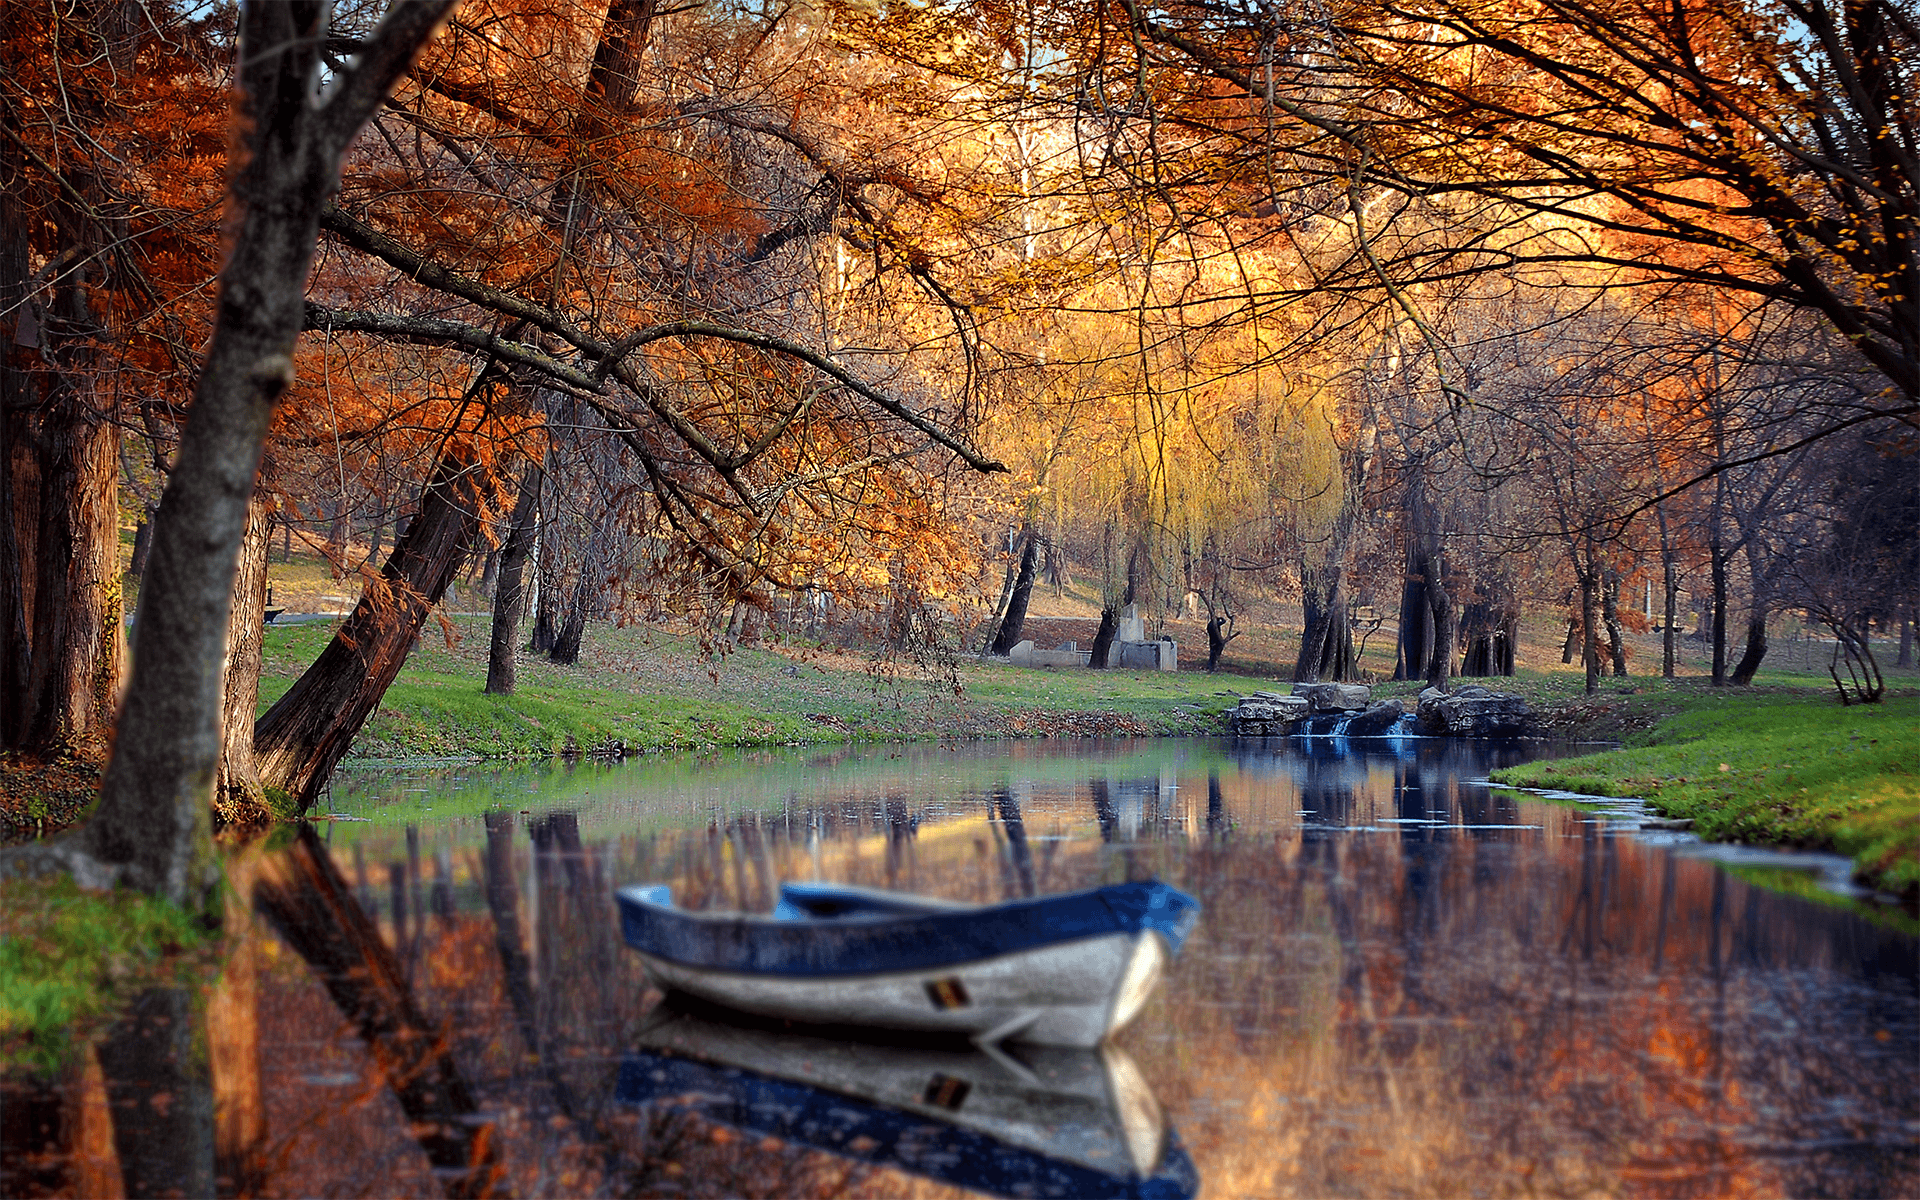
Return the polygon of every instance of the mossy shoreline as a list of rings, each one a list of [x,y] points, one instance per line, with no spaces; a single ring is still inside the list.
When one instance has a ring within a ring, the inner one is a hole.
[[[1904,693],[1879,704],[1842,707],[1828,696],[1806,690],[1713,695],[1665,718],[1618,749],[1576,757],[1537,761],[1492,772],[1496,783],[1642,800],[1659,815],[1693,820],[1695,832],[1705,839],[1834,851],[1853,859],[1858,882],[1898,897],[1910,912],[1920,905],[1920,698]]]

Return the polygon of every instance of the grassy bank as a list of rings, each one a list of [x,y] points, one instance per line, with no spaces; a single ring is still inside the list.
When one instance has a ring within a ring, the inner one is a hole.
[[[453,619],[453,645],[437,631],[427,633],[354,746],[356,757],[474,756],[492,758],[537,758],[572,749],[619,748],[627,753],[694,748],[955,737],[1185,734],[1217,731],[1238,694],[1273,685],[1265,679],[1235,675],[1035,671],[969,661],[949,672],[900,669],[801,643],[713,655],[689,637],[646,627],[595,627],[577,664],[564,667],[525,653],[518,659],[518,685],[512,697],[484,696],[487,619],[462,616]],[[268,630],[262,683],[262,709],[283,694],[331,636],[329,624]]]
[[[1622,749],[1587,756],[1536,762],[1494,772],[1496,782],[1645,800],[1656,812],[1691,819],[1702,838],[1835,850],[1854,858],[1860,879],[1913,902],[1920,897],[1920,701],[1909,693],[1875,706],[1840,707],[1831,696],[1810,691],[1735,692],[1701,695],[1645,732],[1631,735]]]

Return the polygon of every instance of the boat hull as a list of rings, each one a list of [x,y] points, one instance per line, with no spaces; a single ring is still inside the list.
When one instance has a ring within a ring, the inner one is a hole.
[[[827,884],[783,883],[779,905],[771,915],[688,911],[675,906],[667,885],[628,886],[615,892],[626,937],[659,987],[735,1010],[789,1021],[966,1036],[984,1044],[1005,1040],[1090,1048],[1133,1018],[1198,918],[1197,901],[1158,881],[1141,881],[973,907],[901,893]]]
[[[1152,931],[1113,934],[1015,952],[991,958],[921,970],[819,978],[763,975],[702,969],[641,952],[648,974],[661,988],[748,1013],[815,1024],[837,1024],[934,1033],[991,1041],[1004,1039],[1091,1049],[1133,1017],[1163,970],[1167,956],[1162,939]]]

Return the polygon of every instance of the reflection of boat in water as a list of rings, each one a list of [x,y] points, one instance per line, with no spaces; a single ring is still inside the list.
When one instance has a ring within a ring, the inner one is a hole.
[[[997,1195],[1190,1197],[1198,1191],[1198,1176],[1133,1062],[1111,1044],[1097,1049],[1025,1046],[1012,1050],[946,1049],[851,1042],[721,1023],[666,1009],[622,1063],[616,1094],[621,1102],[673,1104],[732,1127]]]
[[[661,987],[749,1013],[821,1024],[854,1025],[964,1035],[986,1044],[1004,1039],[1091,1048],[1135,1016],[1197,919],[1197,901],[1159,882],[1137,882],[984,906],[960,905],[907,894],[815,884],[785,884],[773,915],[689,912],[674,906],[667,886],[625,887],[617,892],[625,936]]]

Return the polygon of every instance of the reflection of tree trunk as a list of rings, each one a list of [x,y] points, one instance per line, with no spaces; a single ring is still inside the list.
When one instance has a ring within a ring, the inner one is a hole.
[[[285,789],[304,813],[396,676],[430,611],[465,560],[479,526],[481,479],[479,466],[446,457],[438,464],[415,517],[382,570],[380,580],[368,586],[352,614],[312,666],[258,722],[253,733],[256,764],[265,783]]]
[[[518,896],[512,862],[512,835],[514,820],[512,814],[495,810],[485,813],[487,835],[486,898],[494,922],[496,947],[501,959],[508,998],[529,1053],[539,1055],[540,1045],[535,1021],[530,960],[525,950],[518,919]]]
[[[302,827],[297,841],[283,853],[263,861],[253,892],[255,903],[287,943],[310,966],[343,1014],[358,1028],[373,1061],[395,1095],[450,1197],[491,1195],[501,1176],[492,1124],[475,1120],[478,1108],[447,1047],[444,1032],[419,1011],[398,962],[365,912],[357,905],[310,825]]]
[[[994,812],[1006,834],[1009,857],[1013,866],[1014,878],[1009,880],[1008,898],[1015,898],[1015,889],[1012,885],[1017,881],[1018,897],[1032,897],[1037,893],[1030,845],[1026,836],[1019,804],[1007,787],[996,788],[992,798]]]
[[[224,963],[218,985],[209,994],[207,1006],[208,1045],[214,1095],[214,1151],[217,1173],[226,1194],[259,1195],[264,1184],[258,1160],[266,1135],[259,1046],[257,981],[260,967],[260,931],[240,918],[241,938]],[[230,868],[229,883],[235,882]]]
[[[511,695],[516,683],[517,631],[525,605],[524,577],[526,561],[534,539],[535,520],[543,478],[541,465],[535,461],[526,467],[505,541],[497,557],[497,577],[494,595],[488,674],[484,691],[489,694]]]
[[[204,1013],[196,1014],[195,998],[186,988],[155,988],[141,992],[95,1051],[104,1075],[126,1195],[132,1197],[172,1195],[211,1196],[215,1193],[214,1104],[204,1045],[196,1047],[196,1033],[204,1033]]]
[[[268,511],[264,498],[256,493],[249,505],[246,525],[238,556],[223,675],[224,707],[219,778],[212,805],[220,820],[237,826],[271,820],[253,756],[253,728],[258,716],[259,679],[261,674],[268,543]]]
[[[1018,573],[999,629],[990,646],[990,653],[997,655],[1008,655],[1015,644],[1021,640],[1037,566],[1038,540],[1030,524],[1023,533],[1025,545],[1019,564]]]
[[[1090,782],[1090,797],[1101,832],[1102,842],[1112,842],[1117,822],[1117,816],[1107,781],[1103,779],[1095,779]]]

